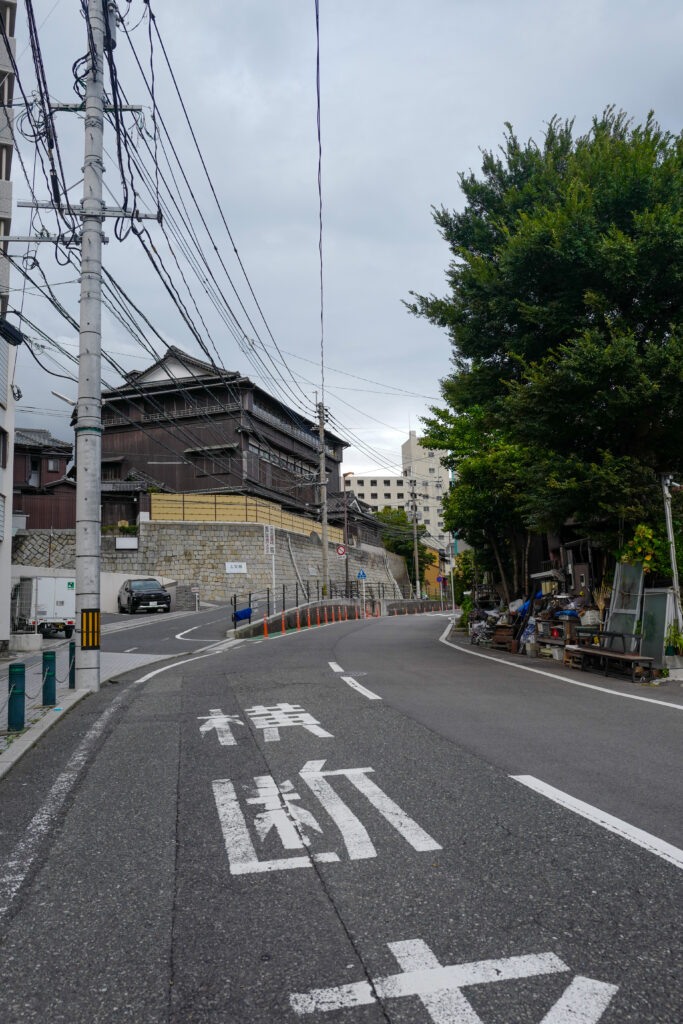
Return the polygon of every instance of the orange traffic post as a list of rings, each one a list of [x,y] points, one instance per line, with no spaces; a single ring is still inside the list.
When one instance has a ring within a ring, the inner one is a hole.
[[[346,605],[344,608],[344,615],[345,621],[348,621],[348,610]]]
[[[397,616],[398,612],[397,614],[397,610],[395,607],[394,612],[395,616]]]
[[[328,623],[327,606],[324,606],[324,620],[325,624],[329,624]]]
[[[268,627],[266,615],[264,613],[263,634],[264,638],[268,638]]]
[[[282,627],[282,634],[286,634],[285,614],[283,610],[281,619]]]
[[[311,627],[310,606],[307,610],[307,628],[311,628]]]
[[[380,617],[380,608],[379,603],[377,606],[376,617]]]
[[[300,614],[299,609],[297,606],[296,617],[296,619],[297,625],[296,627],[298,632],[301,628],[300,621]]]
[[[342,617],[341,606],[338,606],[338,621],[340,622],[342,621]]]
[[[334,606],[331,606],[331,617],[333,624],[335,621],[335,619]]]

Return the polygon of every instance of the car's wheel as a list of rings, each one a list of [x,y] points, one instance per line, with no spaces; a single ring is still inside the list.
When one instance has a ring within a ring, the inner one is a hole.
[[[123,614],[125,613],[125,609],[122,604],[120,600],[117,601],[118,612],[119,614]]]
[[[70,639],[72,637],[73,633],[73,627],[69,627],[65,628],[64,633],[66,639]]]
[[[166,613],[169,613],[170,611],[170,605],[168,606],[167,606],[162,610]]]
[[[130,602],[128,603],[127,612],[130,614],[134,614],[134,611],[132,607],[132,605]]]

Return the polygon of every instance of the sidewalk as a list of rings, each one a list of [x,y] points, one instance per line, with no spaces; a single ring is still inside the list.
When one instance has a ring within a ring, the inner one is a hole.
[[[64,642],[56,648],[57,703],[55,707],[42,707],[42,654],[34,654],[22,661],[26,665],[25,682],[26,697],[25,708],[25,728],[23,732],[8,734],[7,729],[7,717],[9,664],[18,664],[18,660],[0,664],[0,778],[39,740],[41,736],[77,703],[90,693],[88,689],[72,690],[68,689],[68,642]],[[153,662],[166,659],[166,655],[100,652],[101,683]]]

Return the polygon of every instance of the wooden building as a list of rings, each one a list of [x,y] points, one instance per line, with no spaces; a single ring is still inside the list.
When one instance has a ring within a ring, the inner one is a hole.
[[[14,438],[13,512],[26,517],[26,528],[31,529],[66,529],[75,527],[75,485],[66,475],[66,471],[73,454],[73,444],[53,438],[48,430],[38,429],[16,428]]]
[[[103,392],[102,485],[121,484],[134,478],[154,477],[161,489],[172,492],[241,493],[266,498],[301,514],[318,514],[319,442],[317,425],[236,372],[221,371],[171,345],[165,355],[144,371],[127,373],[124,385]],[[326,430],[325,438],[329,492],[340,492],[339,469],[346,443]]]

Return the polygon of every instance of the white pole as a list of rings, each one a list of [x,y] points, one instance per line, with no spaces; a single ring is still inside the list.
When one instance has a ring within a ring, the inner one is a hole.
[[[362,583],[362,592],[363,614],[364,619],[366,615],[366,605],[365,582],[365,578],[363,578]]]
[[[273,601],[273,614],[276,610],[276,589],[275,566],[275,555],[274,551],[271,552],[272,562],[272,579]]]
[[[77,618],[76,675],[76,687],[98,690],[100,683],[99,637],[100,627],[100,566],[101,416],[101,289],[103,133],[104,84],[103,80],[104,6],[101,0],[88,0],[89,41],[94,62],[87,74],[85,96],[85,144],[83,176],[79,357],[78,417],[76,428],[77,491],[76,504],[76,578]]]
[[[670,485],[672,478],[662,474],[661,481],[664,503],[665,517],[672,575],[675,606],[675,611],[679,627],[683,626],[683,613],[681,605],[680,585],[678,572],[675,539],[673,528]]]

